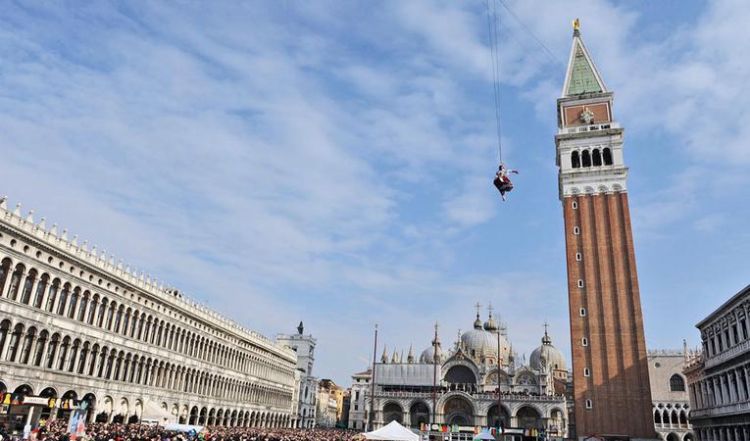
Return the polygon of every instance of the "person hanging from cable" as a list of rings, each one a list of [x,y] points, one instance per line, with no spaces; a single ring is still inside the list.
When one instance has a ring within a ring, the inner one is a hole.
[[[508,175],[511,173],[514,174],[518,174],[517,170],[507,168],[504,163],[501,163],[498,168],[493,183],[500,193],[503,201],[507,200],[506,199],[505,194],[513,190],[513,184]]]

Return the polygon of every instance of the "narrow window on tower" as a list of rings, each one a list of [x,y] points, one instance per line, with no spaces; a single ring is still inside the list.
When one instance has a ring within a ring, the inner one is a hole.
[[[610,148],[604,148],[602,153],[604,165],[612,165],[612,156]]]
[[[579,152],[577,151],[573,151],[571,155],[571,164],[572,168],[580,168],[580,159]]]
[[[594,149],[592,153],[592,158],[594,167],[595,166],[601,166],[602,164],[602,160],[601,156],[600,151],[599,149]]]
[[[586,377],[590,377],[590,369],[588,368],[584,368],[584,376]]]
[[[586,309],[584,308],[580,308],[580,315],[581,317],[585,317],[586,315]]]
[[[585,167],[591,167],[591,156],[589,151],[585,149],[582,153],[582,166]]]
[[[577,283],[579,288],[583,288],[584,287],[584,283],[582,279],[579,279]]]
[[[592,400],[588,399],[585,401],[585,405],[586,409],[592,409],[593,407],[593,405]]]
[[[572,209],[576,210],[577,208],[578,210],[578,205],[577,201],[573,201],[571,205]]]
[[[580,228],[578,226],[574,226],[573,229],[573,234],[575,235],[579,235],[580,233]]]
[[[577,262],[582,260],[582,254],[580,253],[576,253],[575,257]]]
[[[585,347],[588,346],[588,339],[584,337],[581,340],[582,347],[583,346]]]

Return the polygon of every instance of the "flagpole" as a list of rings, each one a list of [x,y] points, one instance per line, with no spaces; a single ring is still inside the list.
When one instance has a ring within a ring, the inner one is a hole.
[[[500,381],[500,362],[501,358],[500,347],[500,330],[498,324],[498,329],[496,330],[497,336],[497,358],[496,362],[497,370],[497,396],[498,418],[497,431],[499,435],[502,418],[501,398]]]
[[[432,419],[432,423],[436,425],[437,420],[436,415],[437,410],[436,407],[436,391],[437,387],[436,383],[437,375],[437,370],[438,356],[437,352],[438,332],[438,324],[436,321],[435,326],[435,330],[433,342],[433,378],[432,401]]]
[[[373,355],[372,363],[371,382],[370,409],[368,416],[368,426],[370,431],[374,430],[374,404],[375,382],[375,368],[377,353],[378,330],[378,326],[379,325],[375,324],[374,338]]]

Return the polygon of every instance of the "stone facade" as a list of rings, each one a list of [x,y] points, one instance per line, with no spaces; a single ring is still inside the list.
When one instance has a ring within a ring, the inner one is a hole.
[[[138,421],[142,419],[210,425],[241,426],[292,426],[295,416],[295,353],[234,322],[141,274],[137,275],[95,247],[90,249],[54,226],[47,230],[44,219],[35,224],[32,214],[21,216],[20,205],[11,211],[3,198],[0,202],[0,388],[26,397],[27,404],[40,397],[57,398],[56,409],[45,406],[11,406],[26,411],[34,419],[61,416],[71,408],[88,406],[87,420],[118,421]]]
[[[577,31],[574,35],[569,64],[562,96],[558,101],[558,133],[555,138],[559,171],[559,192],[563,207],[565,229],[573,376],[575,428],[579,439],[592,435],[625,435],[635,438],[654,439],[649,386],[649,376],[639,291],[626,185],[627,171],[623,158],[623,131],[612,117],[613,93],[607,90]]]
[[[686,384],[686,379],[683,373],[688,357],[688,352],[685,347],[683,350],[653,350],[648,352],[649,374],[652,398],[654,427],[660,439],[668,441],[691,441],[695,439],[689,419],[691,409]]]
[[[372,369],[368,370],[352,375],[352,385],[350,389],[350,403],[348,423],[348,428],[356,430],[366,430],[370,405],[369,395],[370,393],[370,384]]]
[[[475,427],[502,426],[506,428],[544,429],[553,437],[565,437],[567,433],[567,402],[563,388],[557,392],[556,381],[565,381],[567,374],[564,357],[553,345],[546,331],[541,345],[532,352],[528,366],[517,363],[503,326],[491,317],[483,325],[478,314],[473,329],[461,334],[451,349],[444,353],[436,336],[431,345],[417,359],[410,349],[407,357],[394,350],[391,356],[384,351],[379,363],[375,364],[374,418],[373,427],[377,429],[394,420],[408,427],[417,428],[426,423],[454,425],[471,434]],[[364,412],[350,415],[352,427],[361,427],[367,422],[357,419],[368,415]],[[366,400],[370,399],[366,383],[358,388],[362,396],[367,392]],[[352,403],[356,403],[356,389],[352,388],[355,399]],[[353,378],[364,377],[362,373]]]
[[[344,390],[329,379],[324,379],[319,382],[318,388],[317,405],[317,413],[316,418],[318,427],[332,428],[337,426],[341,420],[341,413],[343,409]]]
[[[696,325],[700,331],[702,342],[702,351],[693,356],[684,371],[687,378],[691,409],[690,419],[697,439],[701,441],[737,441],[750,439],[750,286],[747,286],[703,320]]]

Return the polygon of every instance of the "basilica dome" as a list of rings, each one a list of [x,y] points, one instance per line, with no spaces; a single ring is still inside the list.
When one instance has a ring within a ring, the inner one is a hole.
[[[474,324],[474,328],[461,334],[461,344],[464,350],[472,357],[478,357],[482,355],[493,357],[497,357],[498,347],[498,336],[500,341],[501,357],[505,362],[510,351],[509,345],[507,339],[501,334],[499,334],[498,327],[494,320],[491,316],[489,321],[483,325],[478,316]]]
[[[551,339],[545,330],[545,334],[542,340],[542,345],[533,351],[530,356],[529,363],[531,368],[537,370],[542,370],[548,368],[551,370],[566,370],[566,366],[565,359],[560,351],[552,345]]]
[[[434,360],[434,349],[432,345],[423,351],[419,359],[420,363],[432,364]],[[445,362],[445,356],[438,345],[438,359],[439,363]]]

